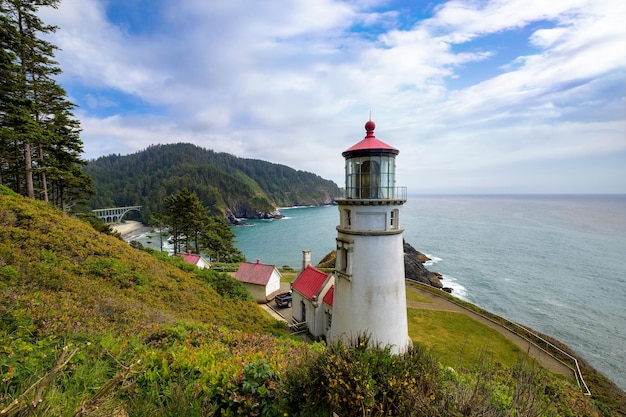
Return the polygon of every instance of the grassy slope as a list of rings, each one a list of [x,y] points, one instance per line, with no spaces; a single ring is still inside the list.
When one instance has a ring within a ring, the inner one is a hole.
[[[147,253],[135,250],[124,242],[112,237],[94,232],[92,228],[80,221],[64,217],[41,202],[26,202],[21,198],[2,196],[0,206],[0,269],[5,278],[3,307],[13,310],[21,308],[28,309],[33,319],[41,322],[41,331],[58,330],[82,332],[87,334],[105,329],[122,332],[142,333],[153,328],[183,320],[195,320],[241,330],[262,331],[269,322],[255,304],[223,303],[218,295],[207,284],[172,266],[155,260]]]
[[[194,391],[184,393],[182,402],[189,403],[189,398],[216,395],[216,390],[227,390],[231,379],[241,371],[241,364],[264,360],[279,370],[304,348],[292,340],[269,335],[283,331],[255,303],[222,298],[203,280],[131,247],[118,239],[95,232],[90,226],[61,214],[44,203],[25,200],[0,187],[0,380],[0,411],[25,392],[20,404],[33,400],[37,388],[43,388],[42,404],[36,411],[42,415],[71,415],[81,407],[112,411],[123,399],[119,393],[125,386],[134,386],[135,401],[125,407],[137,415],[151,412],[150,406],[162,411],[173,405],[164,402],[173,388],[181,385],[180,379],[194,375]],[[48,381],[42,378],[51,371],[66,346],[68,354],[78,348],[71,361]]]
[[[454,312],[408,309],[409,333],[416,336],[412,338],[430,348],[444,365],[455,367],[468,367],[483,360],[490,360],[502,364],[509,369],[513,368],[523,353],[516,345],[510,342],[496,331],[481,324],[462,314]]]

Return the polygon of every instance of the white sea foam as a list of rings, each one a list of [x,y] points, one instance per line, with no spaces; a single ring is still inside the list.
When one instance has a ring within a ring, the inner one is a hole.
[[[452,288],[452,295],[469,302],[468,296],[468,292],[466,288],[461,284],[457,280],[457,279],[451,276],[447,275],[442,275],[442,283],[444,287]]]
[[[442,259],[433,255],[428,254],[424,254],[431,260],[424,262],[424,266],[428,267],[438,263],[443,260]]]

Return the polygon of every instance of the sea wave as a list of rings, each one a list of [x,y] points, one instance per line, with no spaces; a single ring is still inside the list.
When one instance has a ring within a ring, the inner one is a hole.
[[[423,265],[427,267],[430,266],[434,265],[442,261],[442,258],[440,258],[430,254],[424,254],[431,260],[426,261]]]
[[[457,297],[465,301],[469,301],[467,289],[463,285],[459,283],[457,279],[451,276],[447,275],[442,275],[442,282],[443,286],[452,289],[452,294]]]

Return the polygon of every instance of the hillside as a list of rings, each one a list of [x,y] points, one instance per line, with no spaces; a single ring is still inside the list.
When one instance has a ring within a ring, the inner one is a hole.
[[[239,284],[227,275],[207,272],[203,275],[183,271],[144,252],[135,250],[119,239],[95,232],[89,225],[63,215],[42,202],[27,200],[0,186],[0,336],[0,374],[3,387],[0,393],[0,411],[24,392],[31,401],[38,387],[42,387],[42,415],[71,415],[82,407],[113,407],[119,399],[113,394],[126,384],[142,386],[141,396],[158,405],[151,395],[162,396],[162,389],[169,390],[183,378],[187,368],[205,367],[213,371],[203,377],[214,379],[212,389],[227,385],[230,378],[240,373],[242,362],[255,362],[264,358],[278,369],[300,350],[294,341],[277,339],[269,333],[284,334],[282,328],[253,302],[218,294],[213,287],[224,287],[224,283]],[[71,362],[50,381],[39,381],[54,369],[57,359],[69,354],[78,348]],[[184,395],[202,395],[202,390]],[[109,383],[108,392],[100,392]],[[211,285],[217,279],[220,285]],[[194,377],[197,383],[203,379]]]
[[[286,335],[286,326],[272,319],[255,304],[237,281],[225,274],[196,269],[162,253],[152,254],[134,249],[122,241],[100,233],[40,201],[27,200],[0,185],[0,380],[0,416],[236,416],[240,415],[295,416],[340,415],[344,417],[391,415],[400,416],[526,416],[537,415],[616,416],[609,397],[600,402],[584,397],[572,381],[557,378],[532,364],[522,361],[512,369],[487,361],[465,368],[444,367],[424,347],[417,345],[402,355],[391,355],[387,348],[370,344],[363,334],[350,346],[306,345]]]
[[[244,159],[225,153],[219,153],[190,144],[155,145],[131,155],[109,155],[91,161],[84,171],[93,178],[95,194],[90,200],[91,209],[121,206],[142,205],[142,220],[147,221],[153,213],[158,212],[165,197],[186,188],[196,193],[202,202],[214,214],[222,213],[230,218],[258,218],[275,212],[275,208],[282,206],[315,205],[329,203],[338,191],[337,185],[314,174],[296,170],[286,166],[253,159]]]

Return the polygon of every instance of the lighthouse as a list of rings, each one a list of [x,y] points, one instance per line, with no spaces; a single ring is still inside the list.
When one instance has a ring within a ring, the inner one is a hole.
[[[395,160],[400,151],[376,138],[374,133],[375,123],[370,120],[365,123],[366,137],[342,153],[345,159],[345,197],[336,200],[340,214],[336,243],[337,252],[335,270],[335,285],[330,340],[346,342],[361,334],[368,334],[374,342],[389,346],[396,353],[406,350],[410,343],[408,333],[402,227],[401,222],[401,209],[406,200],[406,187],[396,187]]]

